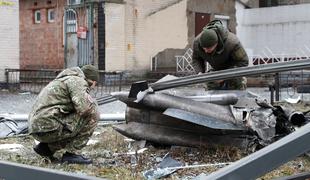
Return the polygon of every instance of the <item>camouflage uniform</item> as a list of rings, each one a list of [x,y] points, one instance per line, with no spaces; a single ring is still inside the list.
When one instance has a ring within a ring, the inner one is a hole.
[[[44,143],[48,143],[48,146],[52,152],[59,150],[64,149],[68,152],[74,153],[84,147],[93,133],[98,121],[98,117],[99,117],[96,103],[89,94],[89,85],[85,78],[85,76],[80,68],[76,67],[76,68],[67,69],[62,72],[40,92],[29,116],[29,131],[33,136],[37,140]]]
[[[205,53],[199,42],[200,37],[202,34],[201,32],[195,39],[193,47],[192,65],[197,73],[202,72],[204,73],[206,70],[207,61],[212,67],[211,71],[215,71],[228,69],[238,67],[248,66],[248,62],[249,60],[247,55],[245,51],[237,37],[232,33],[222,26],[221,21],[216,20],[209,23],[205,28],[210,28],[215,30],[218,36],[218,44],[215,51],[210,54]],[[246,89],[246,78],[233,78],[235,79],[226,80],[221,83],[212,82],[208,83],[208,89]]]

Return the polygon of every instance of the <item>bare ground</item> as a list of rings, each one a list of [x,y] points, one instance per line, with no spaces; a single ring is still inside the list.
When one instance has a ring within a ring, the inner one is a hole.
[[[188,148],[190,147],[176,147],[156,148],[151,145],[147,146],[147,150],[140,154],[128,155],[127,152],[135,150],[130,147],[129,143],[125,137],[116,132],[110,127],[98,127],[91,139],[89,145],[84,148],[82,152],[86,156],[90,157],[95,161],[90,165],[78,165],[55,163],[39,156],[32,149],[34,144],[34,140],[31,136],[13,137],[2,139],[0,141],[0,145],[9,144],[20,144],[23,146],[15,149],[4,149],[0,148],[0,159],[14,162],[64,171],[112,179],[144,179],[142,172],[155,167],[168,152],[172,158],[181,162],[185,165],[192,165],[213,163],[232,162],[237,160],[246,155],[245,151],[232,147]],[[281,176],[285,176],[303,172],[310,171],[310,160],[305,156],[301,156],[266,175],[260,178],[266,180]],[[164,179],[190,179],[202,173],[207,174],[219,169],[215,167],[208,168],[207,167],[179,170]],[[60,153],[55,156],[60,158]]]

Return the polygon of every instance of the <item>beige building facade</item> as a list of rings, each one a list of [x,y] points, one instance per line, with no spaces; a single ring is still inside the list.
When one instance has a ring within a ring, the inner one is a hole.
[[[151,67],[152,61],[158,54],[167,51],[171,51],[169,56],[162,56],[158,61],[160,67],[160,61],[169,61],[169,65],[172,69],[176,66],[174,56],[191,46],[195,37],[201,30],[206,23],[214,19],[221,19],[227,24],[228,28],[234,32],[236,27],[235,4],[235,0],[154,0],[150,1],[140,0],[111,1],[106,2],[104,6],[105,16],[106,21],[105,32],[106,39],[105,43],[106,51],[105,61],[107,71],[122,70],[126,70],[139,73],[149,71]]]

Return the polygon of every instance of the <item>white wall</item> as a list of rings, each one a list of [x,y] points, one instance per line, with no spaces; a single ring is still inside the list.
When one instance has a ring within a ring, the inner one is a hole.
[[[236,25],[237,23],[236,30],[236,34],[239,38],[243,46],[246,44],[244,36],[245,36],[244,31],[245,28],[243,26],[244,16],[245,6],[241,3],[238,1],[237,0],[235,5],[236,11]],[[250,48],[245,47],[245,49],[249,57],[252,57],[253,55],[253,50]]]
[[[238,26],[237,30],[238,36],[245,47],[252,50],[254,55],[259,55],[265,57],[280,56],[293,56],[297,57],[306,56],[310,56],[310,38],[309,34],[310,30],[310,12],[309,14],[310,4],[304,4],[300,5],[282,6],[266,8],[244,9],[239,13],[237,18],[238,22]]]
[[[235,5],[236,11],[236,25],[237,23],[236,30],[236,34],[237,36],[240,35],[240,34],[242,30],[242,24],[244,20],[243,21],[245,7],[244,6],[243,4],[242,4],[238,1],[237,0]]]
[[[5,73],[4,69],[7,68],[19,68],[19,9],[18,0],[5,0],[2,2],[8,2],[4,4],[0,4],[0,82],[4,82],[5,80]]]

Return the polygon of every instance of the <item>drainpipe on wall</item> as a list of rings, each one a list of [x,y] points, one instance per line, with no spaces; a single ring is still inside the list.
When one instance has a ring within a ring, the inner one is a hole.
[[[99,70],[104,70],[106,69],[105,52],[106,52],[105,47],[105,37],[106,33],[105,26],[105,6],[104,2],[100,2],[100,3],[98,6],[98,15],[97,19],[98,23],[97,35],[98,39],[98,66]],[[100,53],[101,52],[103,53]]]
[[[64,63],[65,67],[63,68],[67,68],[67,19],[66,14],[66,10],[65,8],[64,15]]]

